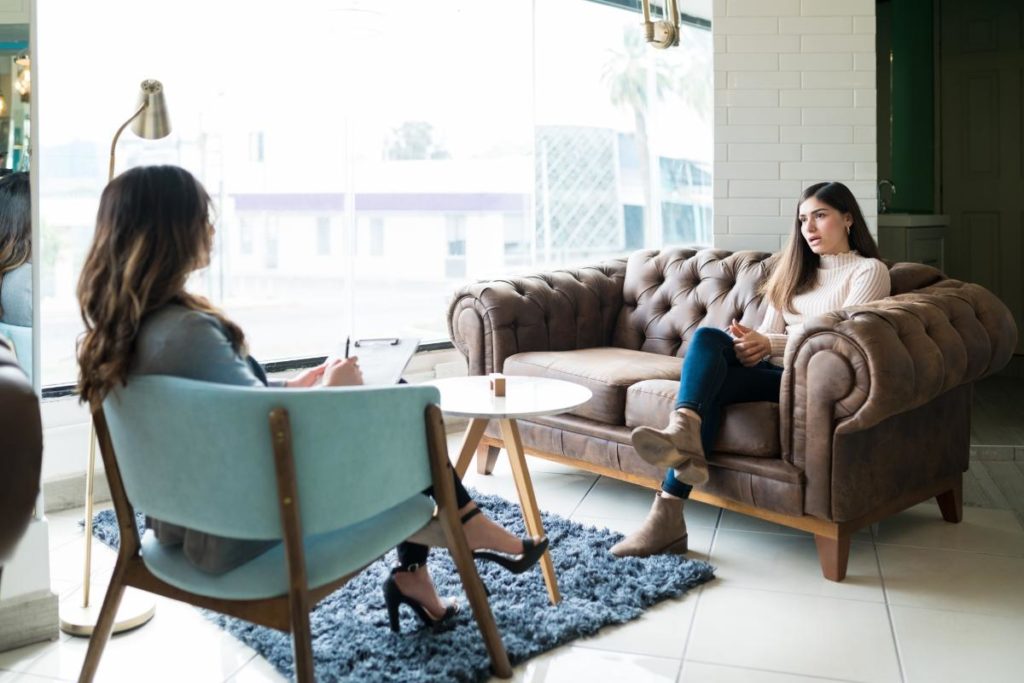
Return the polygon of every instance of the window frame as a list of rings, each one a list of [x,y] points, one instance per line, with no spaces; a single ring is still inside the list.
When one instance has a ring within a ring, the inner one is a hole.
[[[642,12],[641,7],[640,0],[586,0],[594,3],[632,11],[638,13]],[[704,18],[682,12],[680,12],[680,23],[698,28],[711,30],[712,22]]]
[[[268,373],[297,370],[315,366],[324,361],[328,356],[298,356],[281,358],[262,364]],[[267,151],[265,130],[250,131],[247,150],[249,163],[262,164],[266,162]],[[77,382],[66,382],[43,386],[41,390],[44,401],[77,394]],[[642,11],[640,0],[585,0],[593,3],[633,12],[638,14]],[[456,348],[450,339],[423,340],[418,346],[417,352],[448,350]],[[680,12],[680,23],[698,29],[711,31],[712,22],[708,19]],[[263,247],[267,246],[268,232],[272,229],[276,232],[276,227],[263,224],[260,231],[255,225],[248,225],[251,248],[254,252],[258,238],[263,237]],[[352,244],[338,245],[340,247],[357,249],[356,241],[358,233],[357,229],[352,236]],[[372,249],[372,237],[368,246]],[[370,230],[371,235],[373,227],[371,223]]]

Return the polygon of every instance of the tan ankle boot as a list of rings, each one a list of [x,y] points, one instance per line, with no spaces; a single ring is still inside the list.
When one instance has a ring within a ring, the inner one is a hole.
[[[669,424],[661,431],[648,427],[641,427],[634,429],[631,435],[632,444],[640,457],[651,464],[666,468],[676,468],[678,479],[693,484],[704,483],[707,479],[707,466],[700,436],[701,420],[689,413],[676,409],[670,416]]]
[[[702,458],[693,458],[688,461],[674,468],[674,475],[677,481],[684,482],[691,485],[698,486],[706,483],[709,478],[709,472],[707,462]]]
[[[688,536],[683,515],[683,499],[663,496],[660,491],[656,496],[652,507],[641,527],[612,547],[609,552],[619,557],[633,556],[644,557],[656,554],[671,553],[681,554],[686,552]]]

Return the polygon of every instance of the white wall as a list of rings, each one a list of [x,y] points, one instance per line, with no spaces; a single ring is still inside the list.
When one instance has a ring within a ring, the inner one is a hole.
[[[797,198],[806,186],[824,180],[839,181],[849,186],[858,200],[873,234],[877,233],[876,180],[875,0],[714,0],[713,13],[715,88],[714,243],[717,248],[778,251],[792,230]]]

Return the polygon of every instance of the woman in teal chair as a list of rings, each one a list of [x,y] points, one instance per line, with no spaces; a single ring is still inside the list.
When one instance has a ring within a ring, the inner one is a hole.
[[[301,387],[362,385],[362,377],[357,358],[334,361],[302,372],[287,381],[269,383],[261,367],[247,353],[244,332],[208,300],[185,290],[190,274],[209,265],[214,231],[210,218],[210,198],[199,182],[185,170],[171,165],[134,168],[115,178],[102,193],[94,238],[80,277],[77,292],[86,329],[78,348],[80,397],[92,406],[99,406],[109,391],[138,375],[160,374],[235,385]],[[441,600],[435,590],[426,565],[429,547],[407,541],[398,547],[399,562],[383,585],[392,628],[398,630],[397,610],[400,603],[408,604],[427,626],[438,627],[456,614],[457,604]],[[516,538],[479,511],[453,470],[456,493],[468,542],[478,558],[491,560],[518,574],[536,563],[547,546],[547,538]],[[277,543],[224,538],[147,519],[160,543],[182,543],[185,556],[196,566],[211,573],[223,573],[249,561]]]

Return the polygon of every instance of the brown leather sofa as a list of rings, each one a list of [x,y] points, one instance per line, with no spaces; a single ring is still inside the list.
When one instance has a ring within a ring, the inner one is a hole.
[[[949,279],[929,266],[902,263],[891,266],[892,296],[813,319],[788,345],[779,403],[740,403],[725,408],[720,434],[709,458],[710,480],[692,493],[694,499],[813,533],[825,577],[839,582],[845,575],[851,535],[860,528],[931,497],[937,497],[943,518],[954,523],[962,518],[961,481],[968,464],[972,382],[1005,367],[1016,345],[1017,331],[1010,310],[985,288]],[[682,360],[695,330],[701,326],[726,327],[732,318],[756,328],[765,310],[758,290],[774,261],[768,253],[672,249],[640,252],[594,266],[466,285],[453,296],[448,319],[452,341],[467,358],[470,374],[503,373],[561,378],[582,384],[594,391],[593,399],[570,414],[519,421],[524,447],[530,454],[657,489],[663,473],[637,457],[630,443],[630,431],[640,425],[663,426],[674,404]],[[478,470],[489,473],[502,440],[492,423],[478,451]]]
[[[23,533],[30,519],[39,492],[42,452],[42,433],[39,404],[31,383],[15,359],[13,352],[4,342],[0,340],[0,572],[5,559]]]

